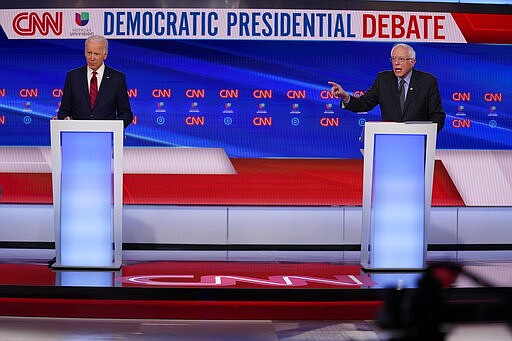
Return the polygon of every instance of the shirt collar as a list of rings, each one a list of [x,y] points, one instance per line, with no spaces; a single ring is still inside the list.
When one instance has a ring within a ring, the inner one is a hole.
[[[104,73],[105,68],[105,64],[104,63],[96,70],[97,74],[97,77],[102,77]],[[92,72],[95,70],[93,70],[89,67],[87,67],[88,73],[88,75],[92,77]]]
[[[410,82],[412,76],[413,70],[412,68],[411,71],[405,76],[407,77],[404,77],[405,82],[406,82],[409,86]],[[397,81],[400,82],[401,78],[400,79],[398,76]]]

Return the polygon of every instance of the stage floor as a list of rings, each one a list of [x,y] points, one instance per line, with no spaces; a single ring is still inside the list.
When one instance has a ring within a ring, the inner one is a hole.
[[[64,339],[183,340],[383,340],[388,332],[378,327],[376,321],[390,302],[390,293],[405,306],[411,306],[411,300],[422,288],[417,285],[426,272],[369,273],[353,262],[337,261],[336,251],[295,252],[284,257],[277,251],[199,251],[185,250],[123,251],[123,267],[118,271],[76,271],[51,269],[48,264],[55,254],[53,249],[0,249],[0,335],[0,339],[60,340]],[[184,171],[172,173],[166,168],[174,163],[162,163],[162,174],[139,169],[125,173],[125,204],[236,205],[293,205],[302,206],[361,205],[362,175],[362,160],[278,160],[230,159],[227,169],[221,155],[218,169],[204,175],[193,163]],[[450,302],[444,316],[450,318],[453,340],[471,340],[478,334],[478,340],[507,339],[509,331],[502,321],[510,319],[512,262],[478,261],[459,264],[437,264],[436,275],[444,286],[441,290],[443,303]],[[3,169],[0,173],[0,182],[3,187],[2,203],[11,204],[52,204],[51,175],[45,160],[37,170]],[[434,182],[433,206],[467,206],[459,192],[463,185],[453,182],[450,172],[453,162],[446,169],[443,161],[437,160]],[[458,326],[459,320],[474,322],[470,325]],[[469,333],[457,328],[470,326]],[[476,331],[470,328],[483,321]],[[22,159],[17,165],[31,163]]]
[[[125,259],[120,270],[115,271],[95,270],[57,270],[50,267],[52,255],[51,250],[0,250],[0,315],[15,316],[77,317],[138,318],[277,319],[374,319],[383,305],[385,292],[390,288],[409,290],[421,289],[420,280],[433,273],[443,289],[452,290],[451,294],[464,295],[464,290],[506,288],[512,284],[512,262],[468,262],[460,264],[439,262],[428,264],[428,271],[406,272],[402,271],[368,272],[361,268],[359,264],[334,262],[326,250],[324,262],[317,252],[314,261],[308,259],[308,252],[298,253],[294,260],[280,261],[269,252],[263,252],[257,257],[253,251],[245,256],[243,251],[222,260],[220,255],[213,262],[210,254],[202,260],[200,254],[193,251],[182,251],[179,258],[172,259],[173,252],[163,251],[134,251]],[[136,310],[124,308],[133,304],[138,305]],[[24,252],[24,258],[13,256]],[[307,305],[308,309],[296,309]]]
[[[411,297],[422,290],[417,281],[425,276],[425,272],[365,272],[358,264],[333,262],[329,252],[325,252],[325,262],[317,253],[314,261],[308,260],[307,251],[284,263],[267,251],[260,254],[238,252],[236,256],[217,256],[215,261],[199,252],[183,251],[177,258],[169,251],[130,251],[120,271],[88,271],[54,270],[47,265],[53,254],[48,250],[3,250],[0,255],[0,339],[61,340],[65,339],[180,340],[385,340],[391,331],[377,322],[389,305],[390,293],[401,293],[404,307],[414,302]],[[511,298],[512,262],[474,262],[461,264],[437,264],[436,277],[442,282],[443,316],[453,313],[445,324],[451,335],[447,340],[473,340],[473,335],[480,335],[480,340],[512,340],[512,335],[505,321],[510,318],[509,303]]]
[[[0,317],[0,340],[28,340],[33,341],[66,340],[116,340],[133,341],[146,340],[159,341],[163,340],[184,341],[306,341],[375,341],[390,340],[391,333],[376,326],[375,321],[297,321],[275,320],[170,320],[108,319],[76,319]],[[472,324],[453,324],[447,327],[445,341],[469,341],[498,340],[503,341],[512,340],[512,334],[510,328],[506,323],[498,322]]]

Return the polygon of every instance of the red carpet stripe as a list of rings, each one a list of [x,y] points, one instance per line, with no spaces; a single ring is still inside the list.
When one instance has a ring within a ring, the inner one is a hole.
[[[7,316],[96,318],[171,319],[227,319],[240,320],[251,319],[294,320],[374,320],[383,303],[379,301],[323,302],[262,302],[240,301],[159,301],[137,300],[103,300],[81,299],[49,299],[15,298],[0,298],[0,315]]]
[[[363,160],[327,159],[329,160],[309,159],[230,159],[239,174],[232,175],[143,174],[124,174],[124,204],[229,205],[323,206],[362,206],[362,181]],[[25,203],[52,204],[51,174],[31,173],[0,173],[0,184],[3,188],[2,203]],[[432,206],[464,206],[464,203],[441,161],[437,160],[435,166]]]

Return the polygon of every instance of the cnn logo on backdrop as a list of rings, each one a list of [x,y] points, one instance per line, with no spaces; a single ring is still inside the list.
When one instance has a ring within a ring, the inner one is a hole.
[[[13,29],[19,36],[33,36],[38,33],[44,36],[48,35],[52,31],[54,35],[62,35],[63,12],[57,12],[52,15],[50,12],[45,12],[41,14],[36,12],[21,12],[14,17],[12,24]]]

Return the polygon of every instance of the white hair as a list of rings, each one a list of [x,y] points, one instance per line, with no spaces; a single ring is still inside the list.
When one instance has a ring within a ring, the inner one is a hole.
[[[95,42],[104,43],[104,52],[107,53],[108,53],[108,41],[105,37],[98,35],[91,35],[93,36],[89,36],[85,42],[85,46],[87,46],[87,43],[90,42]]]
[[[415,61],[416,57],[416,53],[415,51],[410,45],[402,43],[401,43],[394,45],[392,49],[391,50],[391,56],[393,55],[393,51],[398,47],[402,47],[407,49],[409,51],[408,53],[408,57],[414,59]]]

